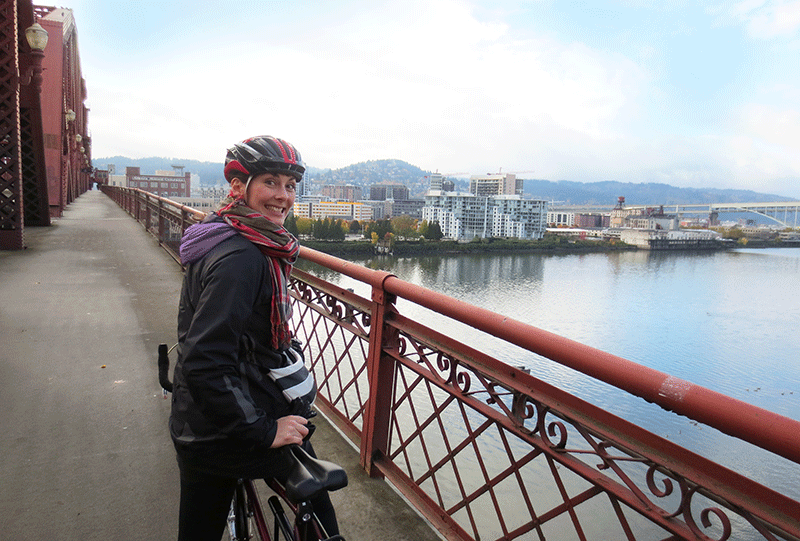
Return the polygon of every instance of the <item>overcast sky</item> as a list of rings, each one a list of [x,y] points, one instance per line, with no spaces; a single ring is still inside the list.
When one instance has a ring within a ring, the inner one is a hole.
[[[800,0],[683,1],[420,0],[305,1],[61,0],[58,5],[74,10],[83,72],[86,81],[95,166],[103,166],[101,158],[119,154],[133,158],[156,156],[221,162],[228,145],[252,135],[271,134],[293,142],[309,166],[335,168],[373,159],[395,158],[444,174],[479,174],[502,171],[546,180],[660,182],[683,187],[745,188],[800,199]]]

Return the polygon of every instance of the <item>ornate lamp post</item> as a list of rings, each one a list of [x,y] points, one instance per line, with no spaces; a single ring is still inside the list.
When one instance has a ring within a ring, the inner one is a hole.
[[[48,33],[39,23],[35,23],[25,30],[26,39],[31,50],[30,52],[32,63],[26,78],[27,82],[24,84],[32,83],[37,93],[41,92],[42,78],[42,60],[44,57],[44,50],[48,41]]]

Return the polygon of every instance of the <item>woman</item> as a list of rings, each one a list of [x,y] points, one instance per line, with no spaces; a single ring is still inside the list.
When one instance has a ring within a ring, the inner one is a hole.
[[[294,203],[297,185],[306,169],[298,151],[288,142],[265,135],[244,140],[227,150],[224,173],[232,189],[219,210],[200,223],[186,229],[180,251],[185,273],[178,314],[178,360],[175,367],[170,431],[176,449],[181,476],[179,540],[220,540],[237,478],[285,477],[287,465],[279,447],[301,443],[310,432],[305,415],[317,389],[305,387],[305,396],[290,403],[269,373],[302,357],[293,341],[289,325],[291,310],[287,288],[288,277],[299,250],[298,240],[282,227]],[[329,535],[338,534],[335,513],[326,493],[312,502]],[[313,453],[307,441],[305,449]]]

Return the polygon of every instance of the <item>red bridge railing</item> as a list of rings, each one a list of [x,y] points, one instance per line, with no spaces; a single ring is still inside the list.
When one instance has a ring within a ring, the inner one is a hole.
[[[442,317],[566,366],[786,459],[800,480],[800,423],[626,360],[406,282],[388,274],[304,248],[300,256],[322,270],[312,273],[295,269],[291,283],[295,306],[295,332],[305,344],[308,359],[318,382],[318,406],[360,450],[362,466],[373,476],[385,476],[447,539],[632,540],[800,540],[800,503],[712,460],[669,441],[494,357],[491,348],[465,344],[439,331]],[[166,200],[153,204],[143,191],[105,190],[155,234],[155,223],[184,224],[196,214]],[[360,294],[319,277],[327,272],[345,276],[366,293]],[[429,309],[432,318],[404,316],[399,300]]]

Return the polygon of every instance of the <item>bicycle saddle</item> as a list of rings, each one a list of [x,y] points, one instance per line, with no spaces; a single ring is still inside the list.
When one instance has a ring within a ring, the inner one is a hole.
[[[345,470],[333,463],[312,457],[298,445],[290,445],[287,450],[294,459],[294,466],[290,472],[284,487],[290,501],[297,503],[308,500],[322,490],[335,491],[348,485],[348,479]]]

